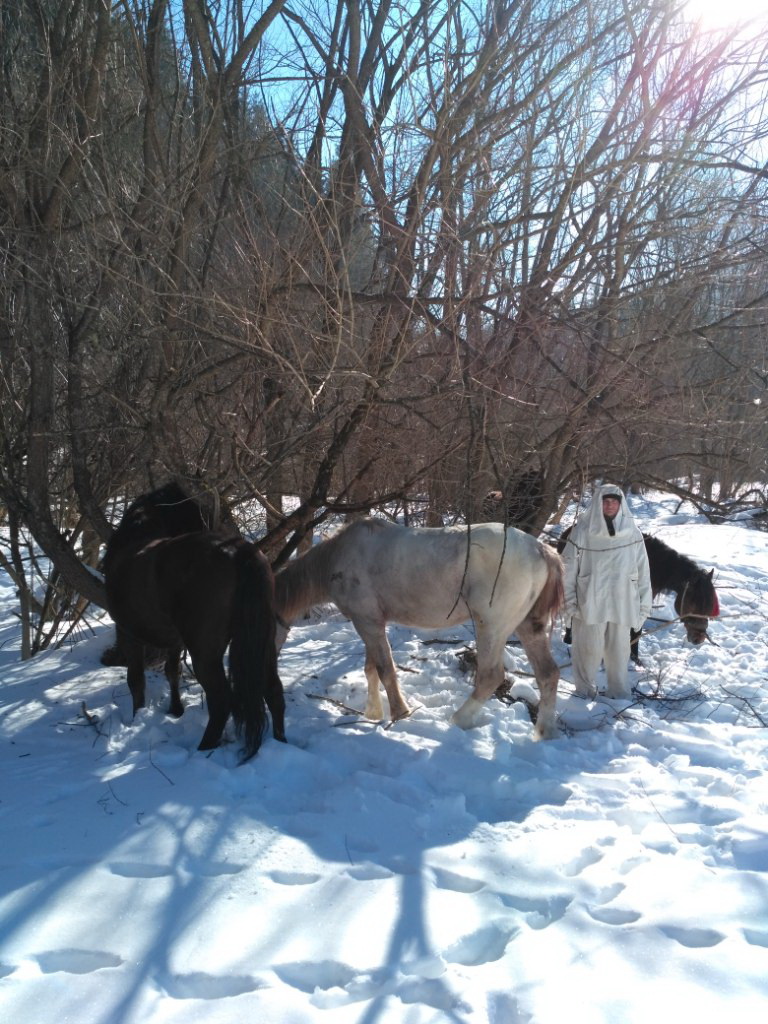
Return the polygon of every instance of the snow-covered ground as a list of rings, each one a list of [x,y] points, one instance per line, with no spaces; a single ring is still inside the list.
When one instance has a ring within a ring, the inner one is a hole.
[[[640,697],[630,705],[602,700],[588,705],[571,694],[567,650],[556,627],[553,649],[563,672],[558,704],[562,735],[549,743],[534,743],[526,704],[490,701],[479,727],[464,734],[449,719],[469,689],[456,655],[472,637],[469,626],[440,633],[389,627],[404,691],[419,709],[391,729],[365,722],[324,698],[363,708],[362,646],[347,620],[330,607],[293,629],[281,656],[289,746],[268,739],[253,762],[238,767],[235,743],[206,756],[195,751],[206,719],[196,684],[190,682],[184,719],[166,718],[167,690],[161,675],[149,674],[150,708],[132,721],[123,670],[98,663],[112,635],[107,621],[77,644],[19,663],[14,590],[4,576],[0,585],[0,1020],[30,1024],[437,1024],[669,1024],[673,1022],[762,1024],[768,1017],[768,536],[741,525],[712,525],[669,498],[630,499],[640,524],[707,568],[714,567],[722,614],[709,630],[713,643],[692,649],[680,623],[643,638],[644,668],[632,675]],[[520,648],[510,645],[507,659],[522,696],[533,691]],[[653,612],[672,617],[671,597]]]

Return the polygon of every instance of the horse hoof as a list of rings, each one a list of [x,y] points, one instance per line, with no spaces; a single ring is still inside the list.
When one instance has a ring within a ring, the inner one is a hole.
[[[452,715],[452,722],[460,728],[466,730],[475,726],[479,714],[483,707],[483,703],[471,697]]]
[[[103,651],[100,660],[101,664],[108,667],[125,667],[128,661],[116,642]]]
[[[541,728],[537,725],[534,730],[534,739],[538,741],[546,741],[558,738],[559,732],[557,725],[549,725]]]
[[[574,692],[574,695],[585,700],[594,700],[597,696],[597,690],[577,687]]]
[[[411,717],[416,709],[406,706],[404,710],[395,715],[393,714],[391,719],[392,723]]]

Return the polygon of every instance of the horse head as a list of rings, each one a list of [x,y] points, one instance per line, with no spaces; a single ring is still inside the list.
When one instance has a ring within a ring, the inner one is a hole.
[[[719,616],[719,603],[713,583],[713,569],[709,573],[703,572],[687,580],[684,586],[677,594],[674,605],[676,611],[686,629],[687,640],[695,645],[699,645],[709,638],[707,632],[710,618]]]
[[[213,492],[202,491],[194,496],[172,480],[160,488],[136,498],[126,509],[120,522],[107,543],[105,559],[105,566],[141,545],[162,539],[171,538],[193,533],[204,533],[216,530],[221,536],[233,539],[241,534],[226,504]]]

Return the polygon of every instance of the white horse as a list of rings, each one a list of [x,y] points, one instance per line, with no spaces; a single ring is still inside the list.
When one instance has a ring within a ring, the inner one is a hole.
[[[365,672],[368,688],[365,716],[379,721],[383,716],[379,682],[384,684],[393,721],[412,713],[401,692],[385,627],[389,621],[418,628],[450,627],[472,619],[476,633],[477,668],[473,693],[452,717],[462,729],[474,725],[483,704],[504,681],[503,652],[507,637],[515,631],[532,665],[541,695],[535,732],[538,739],[557,735],[555,708],[559,671],[550,651],[552,621],[563,600],[563,568],[559,555],[529,535],[497,523],[439,528],[409,528],[379,519],[355,521],[287,566],[275,576],[277,610],[287,625],[314,604],[331,600],[350,619],[365,644]],[[285,640],[285,631],[278,629],[279,643]]]

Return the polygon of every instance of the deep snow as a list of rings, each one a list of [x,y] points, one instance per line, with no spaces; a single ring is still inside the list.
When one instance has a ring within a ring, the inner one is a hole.
[[[107,620],[78,642],[20,664],[14,588],[0,576],[0,1020],[30,1024],[305,1024],[443,1024],[665,1024],[672,1021],[761,1023],[768,1018],[768,534],[738,524],[713,526],[668,496],[630,499],[640,525],[715,571],[722,615],[709,629],[714,643],[693,649],[679,623],[645,637],[634,687],[649,698],[586,703],[573,695],[559,623],[552,644],[563,674],[558,702],[561,736],[535,744],[526,704],[489,701],[480,726],[464,734],[449,721],[470,687],[456,655],[472,637],[469,626],[441,632],[389,628],[405,694],[419,709],[390,728],[365,722],[323,697],[362,709],[365,689],[360,640],[338,611],[326,607],[293,629],[279,660],[287,697],[288,747],[267,739],[255,761],[239,767],[234,742],[206,757],[196,751],[205,720],[197,685],[189,681],[184,719],[166,718],[167,689],[161,675],[149,674],[150,708],[132,721],[123,669],[101,667],[99,656],[112,637]],[[519,647],[508,646],[507,668],[517,670],[515,694],[536,696]],[[661,618],[673,616],[670,597],[653,610]]]

